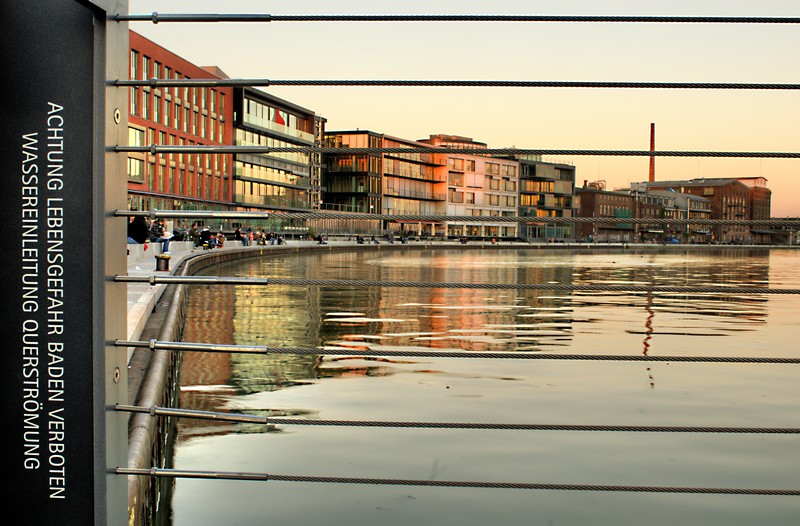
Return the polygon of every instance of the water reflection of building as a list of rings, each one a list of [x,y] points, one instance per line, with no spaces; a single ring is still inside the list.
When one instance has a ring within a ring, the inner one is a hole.
[[[567,310],[558,330],[547,329],[548,335],[537,334],[536,326],[552,324],[552,318],[518,317],[548,309],[560,309],[569,304],[569,297],[537,290],[507,289],[501,290],[410,287],[315,287],[277,286],[244,286],[192,287],[184,337],[188,341],[261,345],[274,348],[340,346],[345,357],[347,348],[381,346],[443,348],[482,351],[508,351],[546,348],[550,339],[571,339],[570,314]],[[460,250],[460,265],[452,266],[453,252],[435,250],[422,255],[426,264],[407,264],[421,253],[413,251],[396,251],[381,258],[397,258],[397,265],[370,263],[376,255],[362,251],[269,257],[240,264],[230,268],[254,276],[444,283],[462,282],[511,283],[570,282],[572,267],[564,265],[519,266],[506,250],[498,253],[498,257],[511,258],[506,264],[487,267],[479,263],[486,255]],[[319,355],[200,353],[184,354],[181,376],[181,406],[214,411],[226,410],[230,396],[289,388],[331,377],[393,374],[392,361],[320,359]],[[179,422],[185,436],[232,431],[232,426],[199,420],[183,419]],[[343,321],[340,313],[359,314],[362,321]]]
[[[202,410],[219,411],[224,405],[225,389],[219,390],[223,386],[227,386],[231,375],[231,357],[229,353],[212,353],[186,352],[182,354],[180,377],[181,388],[180,397],[180,407]],[[196,286],[191,287],[183,337],[184,341],[204,343],[232,343],[234,328],[234,289],[230,287]],[[183,436],[194,434],[199,430],[224,433],[230,430],[229,425],[202,420],[188,419],[178,419],[178,427]]]

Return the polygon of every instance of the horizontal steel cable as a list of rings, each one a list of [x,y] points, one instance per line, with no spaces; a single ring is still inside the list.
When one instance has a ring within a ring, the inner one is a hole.
[[[318,476],[285,475],[266,473],[209,471],[196,471],[159,468],[140,469],[117,467],[114,472],[121,475],[135,475],[155,477],[233,480],[297,482],[352,484],[418,486],[464,488],[518,489],[543,490],[623,492],[681,493],[698,494],[753,495],[794,496],[800,495],[800,490],[782,489],[675,487],[618,485],[574,484],[552,483],[530,483],[478,481],[418,480],[383,478],[340,477]]]
[[[384,214],[349,212],[319,211],[278,213],[270,212],[214,211],[188,210],[131,210],[117,209],[113,214],[118,217],[183,218],[248,218],[263,219],[269,217],[285,220],[347,219],[358,220],[418,221],[463,222],[502,222],[547,223],[567,224],[572,223],[603,223],[610,224],[617,223],[655,225],[683,225],[688,224],[702,226],[708,225],[751,226],[789,226],[800,227],[800,218],[744,219],[663,218],[580,217],[542,217],[520,216],[477,216],[394,214]]]
[[[459,15],[441,14],[355,15],[351,14],[331,15],[277,15],[257,13],[223,14],[210,13],[168,14],[154,12],[150,14],[109,14],[108,19],[114,21],[148,21],[156,24],[166,22],[349,22],[513,22],[628,23],[654,23],[757,24],[800,24],[800,17],[711,16],[665,16],[629,15],[505,15],[479,14]]]
[[[792,83],[731,83],[709,82],[663,82],[633,81],[549,81],[503,80],[421,80],[379,79],[372,80],[320,79],[266,79],[262,78],[244,79],[217,79],[213,78],[171,79],[154,77],[149,79],[111,80],[110,85],[122,87],[244,87],[257,86],[262,87],[285,86],[340,87],[481,87],[544,88],[599,88],[622,89],[702,89],[735,90],[800,90],[800,84]]]
[[[339,427],[402,428],[411,429],[500,430],[543,431],[612,432],[675,433],[761,434],[800,434],[800,428],[725,427],[721,426],[656,426],[610,425],[542,424],[507,423],[438,422],[388,421],[313,419],[304,419],[217,412],[161,407],[149,407],[126,405],[117,405],[114,410],[124,412],[146,413],[155,416],[163,416],[267,425],[285,425]]]
[[[480,149],[441,147],[417,147],[401,148],[397,147],[375,148],[346,148],[303,146],[291,147],[249,146],[180,146],[152,144],[148,146],[113,146],[109,150],[120,153],[149,153],[153,155],[173,153],[227,154],[246,153],[297,153],[318,154],[367,155],[393,154],[397,155],[418,154],[454,154],[500,156],[526,156],[530,155],[563,156],[635,156],[658,157],[704,157],[727,158],[800,158],[800,152],[751,152],[719,151],[661,151],[639,150],[591,150],[494,148]]]
[[[443,282],[360,280],[281,278],[232,277],[226,276],[183,276],[159,275],[141,276],[119,275],[114,278],[116,282],[129,282],[157,284],[164,283],[199,284],[256,285],[321,286],[342,287],[391,287],[410,288],[509,289],[564,291],[571,292],[620,292],[633,293],[652,292],[666,294],[738,294],[745,295],[754,294],[785,295],[800,294],[800,289],[792,289],[722,286],[668,286],[636,285],[574,285],[551,283],[467,283]]]
[[[563,354],[532,352],[487,352],[399,350],[382,349],[378,350],[327,346],[323,348],[288,348],[224,344],[214,344],[191,342],[167,342],[153,339],[148,341],[115,340],[114,345],[120,347],[148,348],[152,350],[254,354],[284,354],[322,356],[385,357],[422,358],[493,359],[518,360],[565,360],[588,361],[610,361],[716,363],[783,364],[800,364],[800,358],[782,357],[679,356],[664,356],[637,354],[633,355]]]

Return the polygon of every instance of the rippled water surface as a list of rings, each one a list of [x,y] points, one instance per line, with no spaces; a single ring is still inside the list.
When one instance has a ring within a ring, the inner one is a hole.
[[[475,283],[731,287],[731,294],[410,287],[250,286],[194,287],[185,340],[284,347],[341,349],[337,356],[301,355],[255,356],[185,353],[181,400],[183,407],[313,419],[496,423],[797,428],[800,421],[800,365],[731,363],[415,358],[359,358],[350,354],[354,349],[530,352],[568,355],[800,357],[800,295],[743,294],[742,287],[800,289],[800,251],[681,249],[640,251],[566,250],[384,250],[278,254],[212,269],[211,274],[310,279],[337,279],[411,283]],[[350,427],[237,425],[181,419],[174,463],[178,469],[270,473],[288,475],[463,481],[719,488],[800,489],[800,438],[793,434],[739,434],[393,429]],[[175,482],[172,524],[381,525],[792,525],[800,523],[800,497],[433,487],[320,483],[184,480]]]

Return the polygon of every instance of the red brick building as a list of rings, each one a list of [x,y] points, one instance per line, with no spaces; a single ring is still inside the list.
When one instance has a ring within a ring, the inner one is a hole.
[[[233,92],[231,87],[145,87],[130,87],[129,106],[129,145],[134,146],[151,144],[181,146],[210,145],[233,145],[234,136],[233,119]],[[130,153],[128,160],[128,205],[130,209],[227,210],[231,208],[233,189],[233,163],[230,155],[210,154],[168,154]],[[130,31],[130,79],[168,78],[172,79],[195,78],[227,78],[217,67],[202,68],[193,64],[144,37]]]
[[[769,219],[770,199],[771,192],[761,183],[767,181],[762,178],[746,178],[741,180],[734,178],[700,178],[689,180],[661,181],[647,182],[647,189],[673,190],[706,198],[711,202],[711,218],[722,220],[744,220],[755,219],[753,203],[757,203],[755,214],[764,219]],[[713,225],[711,240],[720,243],[745,243],[760,242],[762,234],[747,225],[722,225]],[[745,184],[746,179],[751,185]]]

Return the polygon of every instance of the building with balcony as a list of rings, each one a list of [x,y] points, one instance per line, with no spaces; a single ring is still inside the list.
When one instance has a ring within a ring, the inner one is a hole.
[[[489,157],[479,153],[488,146],[467,137],[438,134],[418,142],[438,147],[475,150],[475,154],[453,154],[447,153],[435,154],[437,179],[446,181],[447,196],[445,212],[446,216],[461,217],[458,221],[445,221],[436,225],[436,235],[450,238],[501,239],[515,239],[519,237],[518,223],[514,221],[492,221],[486,217],[517,217],[517,208],[519,197],[519,163],[513,159]],[[468,217],[483,217],[483,219],[471,221]]]
[[[129,104],[129,145],[214,146],[233,144],[233,120],[232,89],[223,87],[144,87],[130,87]],[[171,154],[129,153],[128,158],[128,209],[227,210],[231,208],[232,186],[232,160],[230,155],[212,154]],[[135,32],[130,31],[130,78],[140,80],[155,78],[177,79],[192,78],[227,78],[218,68],[203,68],[193,64]]]
[[[528,222],[521,223],[521,237],[529,241],[540,240],[568,240],[575,238],[574,224],[537,223],[534,219],[538,217],[576,217],[579,208],[578,199],[575,198],[575,185],[576,171],[574,166],[560,163],[543,162],[539,156],[532,157],[518,157],[519,167],[519,216],[532,219]]]
[[[323,208],[337,211],[394,215],[441,215],[445,213],[446,191],[446,176],[438,169],[444,166],[443,161],[435,158],[434,153],[376,153],[353,155],[349,153],[327,153],[325,157],[325,168],[323,178]],[[416,141],[403,139],[365,130],[325,132],[325,146],[331,148],[400,148],[417,149],[427,145]],[[383,221],[381,228],[388,233],[408,233],[421,236],[433,236],[436,232],[436,225],[430,221],[419,220],[407,222]]]
[[[320,154],[303,152],[269,152],[265,153],[235,153],[233,170],[234,188],[232,200],[238,211],[269,211],[278,216],[281,212],[304,211],[319,208],[321,196],[321,182],[322,162]],[[321,147],[325,120],[312,111],[254,88],[235,88],[233,94],[233,119],[235,131],[234,144],[238,146],[253,146],[271,148]]]

